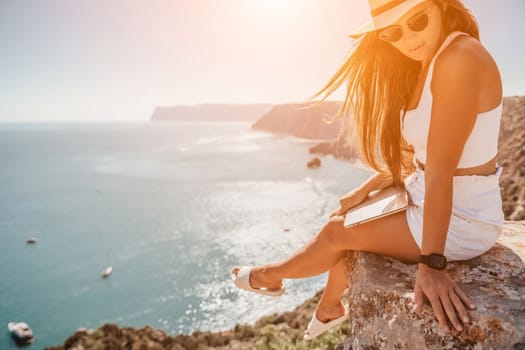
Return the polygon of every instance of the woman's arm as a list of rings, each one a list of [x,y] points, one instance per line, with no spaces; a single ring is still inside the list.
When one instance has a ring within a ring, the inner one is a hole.
[[[477,119],[482,73],[484,67],[480,52],[482,46],[476,39],[464,37],[451,44],[448,50],[444,51],[437,60],[431,87],[433,95],[432,115],[427,145],[427,157],[425,167],[425,206],[424,213],[422,254],[435,253],[443,253],[447,233],[452,210],[453,177],[468,138],[473,129]]]
[[[426,255],[432,253],[443,254],[452,211],[453,185],[453,176],[458,164],[465,144],[476,122],[481,85],[481,80],[484,64],[481,45],[477,40],[470,38],[463,38],[447,47],[436,62],[431,88],[433,95],[432,115],[427,146],[427,157],[425,167],[425,202],[423,218],[423,237],[421,254]],[[420,264],[416,285],[416,307],[422,306],[423,292],[429,298],[437,318],[443,328],[448,329],[446,315],[456,329],[461,330],[461,326],[456,316],[456,310],[464,322],[469,318],[463,303],[472,307],[472,303],[447,275],[445,271],[434,270],[425,265]]]
[[[337,215],[343,215],[351,208],[359,204],[368,197],[369,194],[373,191],[385,188],[389,186],[393,183],[393,178],[391,174],[377,173],[370,177],[366,180],[360,185],[341,197],[340,200],[340,208],[331,214],[330,217]]]

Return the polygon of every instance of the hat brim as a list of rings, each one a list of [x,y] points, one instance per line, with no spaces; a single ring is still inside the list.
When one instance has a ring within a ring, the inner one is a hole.
[[[376,30],[376,29],[372,20],[371,19],[364,23],[352,32],[348,34],[348,36],[354,39],[356,39],[360,37],[366,33],[369,32]]]
[[[407,0],[401,4],[381,14],[374,18],[369,20],[347,35],[350,37],[356,39],[369,32],[381,29],[390,26],[398,20],[405,14],[415,6],[427,0]]]

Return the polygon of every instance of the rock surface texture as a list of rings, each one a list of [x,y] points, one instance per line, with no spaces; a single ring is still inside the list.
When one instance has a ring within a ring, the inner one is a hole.
[[[379,349],[525,349],[525,265],[524,261],[525,243],[525,222],[506,222],[504,233],[498,242],[491,250],[479,257],[466,261],[449,263],[447,269],[451,278],[455,280],[476,305],[478,309],[470,312],[472,323],[461,332],[445,333],[436,321],[430,305],[426,305],[418,314],[410,311],[413,306],[413,288],[417,264],[407,265],[396,260],[368,253],[349,253],[346,258],[347,274],[352,283],[347,295],[352,323],[350,337],[336,348],[342,350]]]
[[[497,159],[503,167],[503,173],[500,179],[500,188],[502,189],[503,205],[506,220],[518,221],[519,220],[525,220],[525,127],[525,96],[504,97],[501,125],[498,146],[498,154]]]

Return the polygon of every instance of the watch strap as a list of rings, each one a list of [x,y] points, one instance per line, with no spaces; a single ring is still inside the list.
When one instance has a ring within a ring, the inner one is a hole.
[[[447,261],[445,256],[441,254],[432,253],[428,255],[420,255],[419,259],[419,263],[422,263],[434,269],[443,270],[446,266]]]

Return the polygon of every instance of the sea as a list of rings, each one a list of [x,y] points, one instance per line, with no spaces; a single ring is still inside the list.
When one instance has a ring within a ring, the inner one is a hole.
[[[191,333],[196,330],[224,331],[239,323],[252,323],[263,316],[292,309],[322,289],[327,274],[300,280],[285,280],[287,293],[278,299],[238,290],[230,280],[232,266],[262,264],[282,260],[315,236],[338,205],[339,197],[371,175],[368,169],[321,155],[322,167],[308,169],[305,164],[313,157],[307,150],[318,142],[252,130],[251,122],[197,122],[19,123],[0,123],[0,349],[16,349],[7,329],[8,322],[27,322],[34,332],[35,340],[28,350],[61,344],[80,327],[96,328],[108,322],[124,327],[154,326],[172,335]],[[100,275],[107,266],[112,266],[113,273],[105,279]],[[30,238],[36,238],[36,244],[25,243]]]

